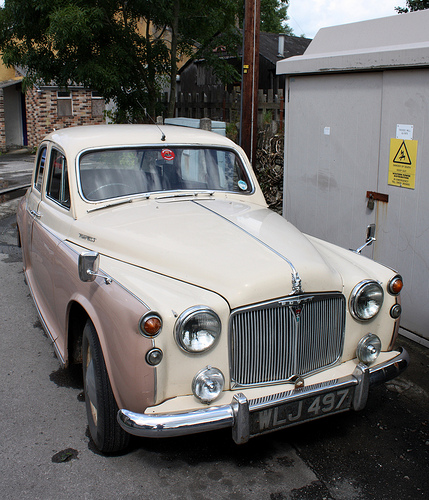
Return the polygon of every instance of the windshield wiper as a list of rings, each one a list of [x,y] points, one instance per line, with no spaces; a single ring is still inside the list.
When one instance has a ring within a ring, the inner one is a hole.
[[[161,200],[178,198],[182,198],[197,197],[201,195],[209,196],[213,196],[215,192],[216,191],[204,191],[202,192],[185,193],[166,195],[162,195],[155,198],[155,200]]]
[[[97,206],[93,208],[87,210],[87,213],[89,213],[107,208],[115,207],[121,205],[129,203],[133,203],[136,200],[145,199],[149,199],[150,195],[144,195],[139,197],[124,199],[126,200],[119,200],[115,202],[108,203],[104,205]]]

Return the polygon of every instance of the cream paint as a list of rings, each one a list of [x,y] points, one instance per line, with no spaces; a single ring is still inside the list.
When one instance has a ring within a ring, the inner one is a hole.
[[[40,205],[34,198],[37,192],[29,193],[20,206],[18,222],[23,241],[26,272],[40,311],[57,341],[60,353],[67,363],[67,329],[70,304],[76,301],[86,310],[95,324],[118,405],[140,413],[149,405],[171,400],[160,407],[182,409],[189,406],[192,378],[202,368],[210,364],[221,369],[229,386],[228,328],[231,309],[287,296],[292,290],[292,264],[301,277],[303,292],[312,293],[327,291],[343,292],[347,300],[353,287],[360,281],[370,278],[379,280],[385,289],[394,272],[360,256],[302,234],[283,218],[266,209],[262,193],[242,151],[225,138],[204,132],[163,126],[169,144],[201,144],[235,148],[243,158],[255,188],[252,194],[219,193],[175,199],[162,199],[162,192],[147,199],[134,197],[128,204],[94,210],[107,202],[86,203],[79,193],[75,158],[83,149],[113,145],[142,144],[142,138],[150,144],[160,144],[159,128],[151,126],[98,126],[72,129],[53,133],[47,141],[59,140],[57,146],[67,154],[71,187],[72,210],[68,211],[43,196]],[[186,309],[197,304],[212,307],[222,319],[222,333],[219,342],[212,350],[197,356],[182,352],[174,340],[174,328],[177,317]],[[385,304],[377,317],[368,323],[357,322],[347,313],[344,353],[337,366],[308,379],[325,381],[352,371],[357,343],[369,330],[379,334],[386,350],[392,336],[394,322],[389,316],[389,309],[396,300],[385,292]],[[101,277],[92,283],[83,283],[78,279],[77,260],[79,253],[88,249],[100,252],[100,270],[112,277],[113,283],[108,286]],[[36,279],[32,267],[29,208],[41,211],[37,234],[45,229],[46,235],[40,235],[36,256],[39,260],[47,257],[42,249],[48,243],[52,257],[42,268],[53,270]],[[157,311],[164,320],[163,331],[152,341],[138,334],[138,320],[148,309]],[[148,366],[143,358],[152,345],[160,347],[165,357],[156,369]],[[39,289],[44,284],[54,291],[53,309],[48,308]],[[281,386],[276,385],[260,389],[246,389],[246,394],[275,394]],[[232,398],[232,392],[226,391],[220,401]]]

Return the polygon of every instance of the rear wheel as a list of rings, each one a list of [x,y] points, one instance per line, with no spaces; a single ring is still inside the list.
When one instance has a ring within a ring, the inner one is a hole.
[[[130,437],[119,425],[117,421],[117,416],[118,408],[112,390],[106,368],[99,340],[94,325],[89,319],[84,327],[82,343],[84,392],[86,409],[89,428],[92,439],[99,450],[105,453],[117,452],[126,448],[129,443]]]

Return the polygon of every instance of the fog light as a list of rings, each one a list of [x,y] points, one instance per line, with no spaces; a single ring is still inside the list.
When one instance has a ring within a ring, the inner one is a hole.
[[[163,356],[163,353],[161,349],[157,348],[154,348],[147,352],[147,353],[145,357],[146,361],[149,365],[154,366],[158,365],[162,360]]]
[[[357,358],[363,363],[369,365],[373,363],[378,357],[381,351],[381,341],[377,335],[369,333],[359,341],[356,352]]]
[[[207,367],[198,372],[194,378],[192,384],[192,391],[195,396],[204,403],[209,404],[218,398],[224,387],[224,377],[222,373],[219,369],[208,366]]]
[[[396,304],[390,308],[390,314],[393,319],[397,319],[400,317],[402,310],[402,308],[400,304]]]

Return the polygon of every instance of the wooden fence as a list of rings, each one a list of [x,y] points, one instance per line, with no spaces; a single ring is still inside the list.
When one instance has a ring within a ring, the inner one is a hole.
[[[239,93],[235,92],[230,93],[221,90],[204,93],[179,93],[176,103],[176,116],[180,117],[195,118],[199,119],[204,118],[209,118],[215,120],[224,121],[228,123],[236,123],[240,121],[240,113],[241,97]],[[271,89],[266,93],[262,90],[258,90],[258,128],[275,121],[282,128],[284,117],[284,93],[281,88],[276,95]]]

